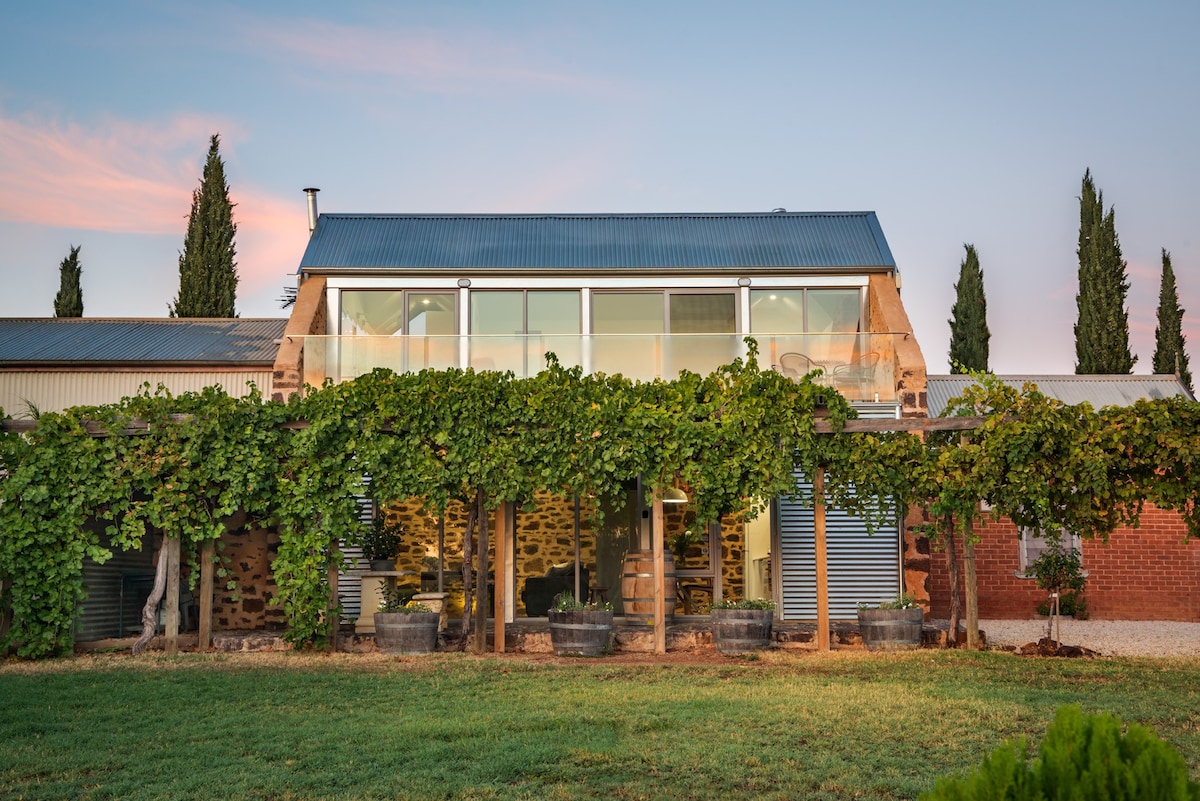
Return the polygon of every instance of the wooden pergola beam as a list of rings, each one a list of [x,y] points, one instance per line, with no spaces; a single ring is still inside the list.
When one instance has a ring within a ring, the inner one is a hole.
[[[814,423],[814,429],[817,434],[850,433],[877,433],[907,431],[911,432],[972,430],[981,427],[986,418],[979,416],[879,419],[850,419],[836,431],[827,419],[817,419]],[[85,431],[95,437],[145,434],[149,429],[149,423],[138,420],[129,420],[123,429],[114,432],[95,420],[83,423]],[[25,420],[7,419],[0,421],[0,431],[11,433],[31,433],[36,431],[38,420]],[[279,425],[282,429],[297,430],[310,427],[308,421],[292,421]],[[173,422],[182,422],[191,419],[192,415],[177,414],[168,416]],[[384,433],[391,431],[391,426],[385,426],[381,429]]]

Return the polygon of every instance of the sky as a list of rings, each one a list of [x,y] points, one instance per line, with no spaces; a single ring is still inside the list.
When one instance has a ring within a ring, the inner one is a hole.
[[[85,317],[164,317],[178,290],[178,257],[210,137],[218,132],[238,230],[239,316],[284,317],[278,299],[294,277],[308,234],[304,187],[320,187],[320,210],[338,213],[563,213],[876,211],[900,270],[904,302],[931,373],[947,372],[950,311],[965,242],[976,245],[984,272],[993,372],[1045,374],[1074,372],[1080,184],[1088,168],[1114,215],[1131,285],[1127,299],[1135,373],[1151,373],[1163,248],[1172,254],[1192,369],[1200,368],[1200,53],[1200,4],[1192,0],[1149,2],[717,2],[247,2],[43,2],[15,4],[0,17],[0,317],[52,316],[61,259],[79,245]]]

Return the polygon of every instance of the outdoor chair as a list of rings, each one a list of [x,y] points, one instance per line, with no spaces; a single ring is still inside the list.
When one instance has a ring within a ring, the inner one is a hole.
[[[795,380],[799,380],[812,371],[824,369],[806,355],[795,352],[788,352],[779,356],[779,366],[783,374]]]
[[[551,566],[543,576],[531,576],[526,579],[522,593],[526,616],[533,617],[545,616],[559,593],[564,592],[574,595],[575,581],[575,566],[573,561],[562,565]],[[586,567],[580,567],[580,588],[585,593],[589,590],[590,573]]]
[[[880,354],[875,352],[868,352],[857,357],[846,364],[834,368],[832,378],[837,389],[858,389],[858,399],[865,399],[871,394],[875,384],[875,375],[880,359]]]

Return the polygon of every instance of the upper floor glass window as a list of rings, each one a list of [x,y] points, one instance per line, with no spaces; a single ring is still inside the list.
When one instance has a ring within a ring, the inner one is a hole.
[[[858,289],[764,289],[751,291],[751,309],[750,332],[755,333],[854,333],[862,331],[863,309],[862,292]]]
[[[384,336],[407,334],[412,335],[452,335],[456,333],[455,293],[394,290],[343,290],[340,294],[341,315],[339,332],[344,335],[361,335]]]
[[[562,291],[556,290],[481,290],[472,292],[470,296],[471,333],[485,335],[510,335],[537,334],[556,335],[579,334],[581,330],[580,293],[575,290]]]
[[[470,293],[470,364],[478,369],[510,370],[519,375],[528,375],[544,366],[547,353],[554,353],[563,365],[575,365],[580,363],[581,308],[579,291],[537,290],[475,290]]]

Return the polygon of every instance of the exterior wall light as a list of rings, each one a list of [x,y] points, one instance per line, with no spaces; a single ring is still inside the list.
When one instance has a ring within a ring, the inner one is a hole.
[[[687,494],[682,490],[676,487],[669,487],[664,493],[661,501],[665,504],[683,504],[689,501]]]

